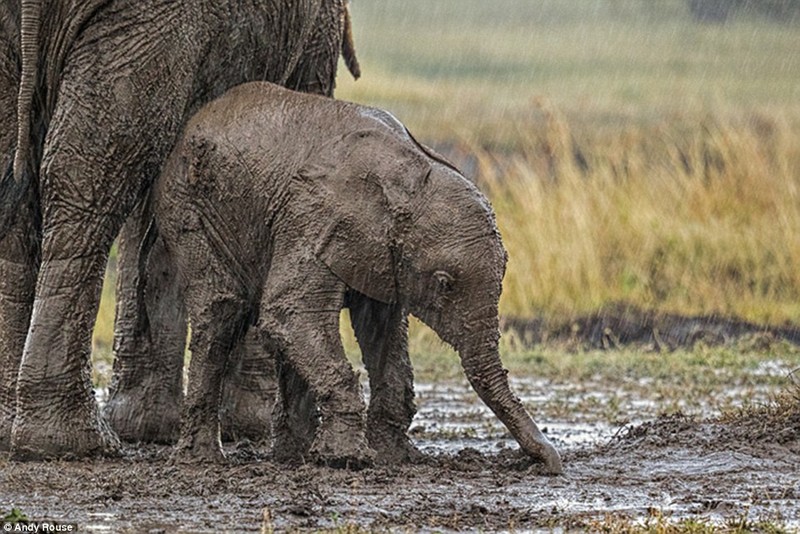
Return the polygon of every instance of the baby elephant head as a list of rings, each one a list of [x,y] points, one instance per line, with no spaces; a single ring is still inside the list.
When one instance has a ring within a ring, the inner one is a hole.
[[[498,307],[506,261],[506,256],[490,205],[476,187],[451,166],[433,155],[404,132],[391,127],[363,130],[343,136],[324,152],[328,163],[306,171],[307,175],[325,176],[313,185],[323,188],[319,212],[323,220],[332,221],[321,233],[316,255],[348,286],[376,300],[400,305],[431,327],[441,338],[457,350],[469,381],[480,397],[505,424],[525,451],[544,462],[551,473],[561,472],[561,463],[558,453],[541,433],[520,402],[511,392],[499,356]]]

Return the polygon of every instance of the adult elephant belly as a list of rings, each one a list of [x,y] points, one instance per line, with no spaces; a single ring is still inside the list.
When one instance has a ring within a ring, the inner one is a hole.
[[[90,340],[99,300],[102,277],[110,246],[157,174],[189,113],[230,86],[252,79],[290,80],[307,58],[303,57],[304,46],[319,32],[322,0],[251,2],[221,2],[142,0],[135,2],[105,2],[69,41],[74,21],[60,20],[53,13],[70,13],[70,9],[48,10],[37,33],[26,17],[34,3],[23,2],[23,73],[32,57],[43,65],[44,79],[38,79],[47,109],[33,109],[32,125],[50,116],[39,169],[39,191],[41,206],[41,259],[29,329],[18,377],[16,414],[12,432],[12,449],[18,458],[81,456],[114,452],[118,439],[102,419],[92,393],[90,378]],[[338,56],[340,40],[334,40],[335,46],[322,61],[318,77],[332,78],[330,54]],[[336,15],[331,27],[340,36],[340,16]],[[31,39],[39,55],[24,54]]]

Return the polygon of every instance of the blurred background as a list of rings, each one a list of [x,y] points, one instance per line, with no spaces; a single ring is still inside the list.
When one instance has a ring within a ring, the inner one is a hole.
[[[351,0],[354,32],[364,77],[355,83],[341,66],[336,97],[389,109],[418,137],[452,159],[491,198],[510,258],[500,310],[504,316],[568,319],[615,304],[686,314],[711,313],[768,324],[800,324],[800,0]],[[110,351],[113,322],[112,277],[108,279],[94,346],[100,353]]]
[[[800,17],[800,2],[788,0],[408,0],[402,2],[352,0],[355,33],[364,76],[355,83],[341,70],[337,96],[386,108],[403,120],[417,137],[445,153],[476,181],[492,200],[510,257],[501,313],[521,316],[583,313],[617,301],[682,313],[717,313],[770,323],[800,320]]]

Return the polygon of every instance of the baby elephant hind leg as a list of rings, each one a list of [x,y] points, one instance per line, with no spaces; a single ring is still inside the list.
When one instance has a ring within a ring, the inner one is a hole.
[[[221,294],[218,289],[214,289],[214,295],[208,295],[210,285],[204,284],[200,293],[208,297],[199,299],[188,294],[187,302],[192,328],[191,350],[192,356],[189,368],[187,397],[184,402],[180,438],[173,458],[180,462],[220,462],[225,460],[221,445],[220,424],[220,411],[223,375],[232,349],[240,340],[246,328],[247,310],[245,300],[230,294]],[[192,287],[188,292],[195,292]]]
[[[319,417],[316,407],[316,402],[307,384],[298,374],[290,364],[277,365],[277,374],[279,386],[273,409],[273,459],[278,462],[287,463],[302,462],[308,455],[318,427]]]
[[[277,381],[274,356],[261,346],[255,328],[249,328],[245,337],[234,347],[224,378],[221,414],[222,436],[223,441],[237,442],[245,439],[257,444],[269,444],[271,437],[273,404],[277,393]]]

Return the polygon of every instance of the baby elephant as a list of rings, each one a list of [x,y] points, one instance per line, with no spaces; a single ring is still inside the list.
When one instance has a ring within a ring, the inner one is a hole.
[[[407,375],[407,314],[418,317],[457,350],[470,383],[529,455],[542,461],[550,473],[562,472],[561,458],[511,391],[498,354],[498,303],[507,258],[487,198],[454,168],[421,145],[389,113],[345,102],[294,92],[265,83],[251,83],[234,88],[199,111],[189,123],[154,193],[157,224],[177,269],[192,327],[192,358],[178,454],[190,457],[221,458],[218,417],[221,379],[231,349],[250,326],[256,328],[263,347],[277,357],[283,414],[276,419],[276,453],[286,453],[303,441],[290,410],[307,387],[318,409],[312,439],[302,454],[325,464],[356,467],[371,463],[384,433],[405,432],[413,415],[413,391],[401,386]],[[367,423],[358,379],[344,355],[339,332],[340,309],[348,306],[370,379],[371,397]]]

